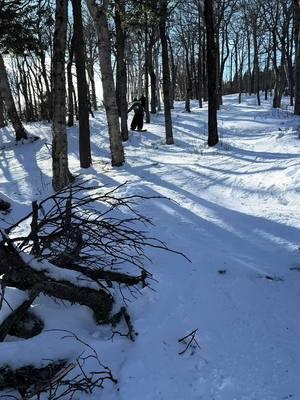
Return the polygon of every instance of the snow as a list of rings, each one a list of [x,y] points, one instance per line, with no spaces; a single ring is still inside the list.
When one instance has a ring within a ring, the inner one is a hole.
[[[118,381],[117,385],[106,385],[101,394],[107,400],[277,400],[300,398],[299,370],[300,366],[299,273],[300,213],[299,208],[300,192],[299,145],[300,119],[292,115],[288,109],[273,111],[270,100],[257,107],[254,97],[244,97],[241,106],[237,102],[237,95],[225,96],[224,105],[218,115],[221,142],[214,148],[207,148],[207,105],[201,110],[193,101],[191,114],[184,112],[184,102],[177,102],[173,114],[175,146],[164,145],[163,114],[154,116],[145,133],[132,132],[125,147],[126,163],[123,168],[111,168],[109,160],[109,146],[104,114],[100,112],[91,120],[93,165],[88,171],[79,169],[77,127],[68,130],[71,172],[92,184],[111,188],[128,181],[120,190],[121,194],[163,195],[169,199],[154,199],[141,203],[140,211],[153,220],[154,226],[149,227],[149,235],[163,240],[172,248],[184,253],[192,262],[174,254],[150,249],[147,253],[153,261],[146,266],[156,280],[136,298],[129,297],[128,309],[138,335],[135,342],[116,335],[111,339],[111,328],[95,325],[90,310],[81,306],[56,303],[41,295],[34,304],[35,311],[45,320],[46,330],[37,337],[27,341],[13,340],[0,344],[0,364],[10,362],[17,367],[26,361],[39,365],[46,359],[69,357],[72,361],[82,350],[82,345],[57,329],[68,329],[96,349],[102,362],[110,367]],[[20,146],[7,146],[12,137],[10,129],[3,129],[0,139],[6,147],[1,154],[0,190],[12,203],[12,213],[0,216],[0,228],[5,228],[30,211],[32,199],[40,200],[51,194],[51,127],[46,124],[26,124],[27,131],[42,138],[38,141]],[[197,340],[200,347],[179,355],[185,346],[177,341],[198,327]],[[9,288],[9,297],[15,307],[22,301],[20,293]],[[100,395],[96,391],[93,395],[78,395],[80,399],[98,399]]]

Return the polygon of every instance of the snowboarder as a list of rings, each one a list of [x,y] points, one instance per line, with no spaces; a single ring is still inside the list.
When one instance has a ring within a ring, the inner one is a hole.
[[[143,125],[144,109],[142,105],[141,101],[137,100],[137,98],[134,98],[132,106],[128,109],[128,113],[133,110],[134,110],[134,116],[131,123],[131,130],[135,130],[137,127],[137,130],[143,130]]]

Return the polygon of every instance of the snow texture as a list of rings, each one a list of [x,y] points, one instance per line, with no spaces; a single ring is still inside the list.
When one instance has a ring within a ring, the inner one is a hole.
[[[140,211],[153,220],[155,226],[149,228],[149,234],[166,242],[172,248],[185,253],[192,263],[177,255],[152,249],[147,253],[153,262],[145,267],[155,275],[152,289],[144,288],[136,299],[129,296],[128,309],[138,336],[134,344],[124,337],[115,336],[111,340],[111,328],[94,324],[91,311],[82,306],[57,303],[42,295],[33,303],[34,310],[45,322],[46,327],[42,334],[28,341],[12,339],[0,345],[0,365],[8,363],[16,367],[28,363],[42,365],[45,359],[65,358],[74,359],[82,350],[82,345],[63,332],[52,329],[69,330],[96,349],[103,363],[110,366],[119,384],[107,384],[105,389],[92,395],[79,395],[79,399],[139,400],[279,400],[300,398],[299,372],[300,368],[300,274],[297,269],[300,264],[299,244],[300,240],[300,163],[299,143],[300,119],[287,110],[272,110],[270,101],[257,108],[254,98],[245,97],[239,106],[236,95],[225,96],[224,105],[218,115],[220,143],[212,148],[207,148],[207,105],[201,110],[194,101],[190,113],[184,112],[184,102],[176,102],[173,118],[175,146],[164,145],[163,114],[154,115],[145,133],[131,132],[126,146],[126,165],[117,169],[110,166],[105,114],[99,111],[91,121],[93,165],[89,170],[79,170],[77,127],[68,130],[70,170],[90,184],[111,188],[128,181],[119,194],[163,195],[170,199],[154,199],[142,203]],[[1,155],[0,192],[13,204],[10,214],[0,216],[0,228],[5,228],[30,211],[31,200],[40,200],[51,194],[51,126],[43,123],[26,124],[26,130],[42,139],[26,145],[11,146],[13,135],[9,128],[2,128],[0,138]],[[179,355],[185,346],[177,340],[197,328],[198,347]],[[22,302],[24,296],[16,289],[7,289],[7,299],[14,308]],[[8,306],[4,305],[0,313],[0,321],[8,314]]]

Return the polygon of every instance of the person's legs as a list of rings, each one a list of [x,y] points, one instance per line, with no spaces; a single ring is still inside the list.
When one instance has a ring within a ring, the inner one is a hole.
[[[143,113],[139,113],[138,115],[137,126],[138,130],[142,130],[143,128]]]
[[[131,130],[135,130],[138,124],[138,119],[136,114],[135,113],[131,123]]]

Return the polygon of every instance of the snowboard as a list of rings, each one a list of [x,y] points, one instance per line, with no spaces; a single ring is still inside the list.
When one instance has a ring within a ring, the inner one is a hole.
[[[148,129],[143,129],[141,130],[137,129],[135,130],[131,130],[133,133],[134,131],[141,132],[146,132],[147,130]]]

